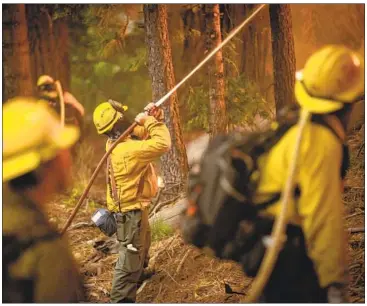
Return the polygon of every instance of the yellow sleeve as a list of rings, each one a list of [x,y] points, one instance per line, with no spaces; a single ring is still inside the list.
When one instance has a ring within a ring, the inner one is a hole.
[[[158,121],[153,117],[149,116],[144,124],[144,128],[148,131],[150,138],[147,140],[143,140],[139,142],[139,148],[137,151],[137,158],[144,162],[149,162],[153,161],[162,155],[170,149],[171,145],[171,138],[168,129],[164,123]]]
[[[144,126],[136,126],[133,131],[132,134],[140,139],[143,139],[148,135],[146,129],[145,130]]]
[[[342,146],[334,137],[330,131],[324,129],[316,131],[319,132],[313,138],[311,143],[305,151],[300,168],[299,184],[301,189],[301,197],[298,204],[298,211],[301,217],[303,230],[305,235],[308,253],[314,264],[319,280],[321,287],[326,287],[332,283],[346,283],[347,260],[346,255],[347,250],[346,239],[343,224],[343,206],[342,202],[340,169],[342,158]]]

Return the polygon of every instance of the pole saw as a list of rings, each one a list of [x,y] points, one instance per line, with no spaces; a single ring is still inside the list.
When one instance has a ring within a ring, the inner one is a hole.
[[[254,10],[252,14],[241,23],[238,27],[231,31],[227,37],[215,48],[211,52],[185,77],[168,92],[168,93],[155,103],[155,106],[158,107],[164,103],[170,96],[173,93],[184,83],[197,71],[219,50],[225,45],[245,26],[264,8],[265,8],[267,4],[261,4],[258,8]],[[92,185],[102,166],[110,154],[116,146],[132,132],[137,125],[135,121],[133,124],[128,127],[125,131],[111,146],[106,152],[101,159],[91,177],[83,193],[77,203],[72,213],[65,224],[60,234],[64,234],[76,215],[79,209],[87,195]]]

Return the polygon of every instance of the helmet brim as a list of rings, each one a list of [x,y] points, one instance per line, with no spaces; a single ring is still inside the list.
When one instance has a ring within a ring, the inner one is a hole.
[[[305,109],[312,113],[321,114],[326,113],[330,113],[342,109],[344,105],[342,102],[335,101],[333,100],[323,99],[311,96],[309,94],[306,90],[303,85],[300,81],[296,81],[295,88],[295,96],[300,106]]]
[[[41,149],[35,149],[27,151],[21,154],[6,158],[3,161],[3,182],[5,182],[25,174],[38,168],[41,163],[48,160],[52,159],[56,155],[58,150],[63,149],[67,149],[74,145],[78,139],[80,133],[77,127],[73,126],[66,126],[62,128],[58,134],[50,136],[52,143],[48,146]]]
[[[100,136],[101,135],[111,130],[112,130],[112,129],[115,124],[120,118],[122,116],[118,115],[117,115],[111,123],[103,129],[102,130],[98,130],[97,128],[97,132]]]

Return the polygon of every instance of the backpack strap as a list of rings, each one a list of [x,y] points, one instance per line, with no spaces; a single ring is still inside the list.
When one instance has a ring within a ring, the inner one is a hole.
[[[276,202],[280,200],[281,194],[279,191],[278,193],[274,193],[272,197],[268,200],[259,204],[256,204],[255,207],[257,211],[260,211],[265,209],[270,206]],[[294,197],[298,198],[301,194],[301,191],[298,185],[295,189],[294,192]]]
[[[112,197],[115,203],[118,203],[119,209],[120,213],[121,211],[121,205],[120,200],[118,196],[117,189],[117,187],[114,174],[113,166],[111,161],[111,157],[109,156],[107,160],[107,166],[109,170],[110,173],[108,182],[112,191]]]
[[[338,119],[334,116],[328,115],[318,115],[314,114],[313,116],[312,114],[311,122],[321,125],[327,128],[338,138],[341,143],[344,143],[345,139],[345,132],[341,124]]]

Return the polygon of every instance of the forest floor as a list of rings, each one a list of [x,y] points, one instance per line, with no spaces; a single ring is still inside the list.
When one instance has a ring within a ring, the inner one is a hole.
[[[185,245],[177,230],[173,236],[152,243],[151,252],[151,262],[154,262],[155,273],[142,287],[138,292],[137,302],[144,303],[229,303],[244,302],[245,295],[226,293],[225,284],[229,285],[236,292],[246,293],[251,285],[251,279],[244,276],[239,265],[232,262],[220,261],[204,254],[194,247]],[[97,251],[92,247],[95,241],[104,237],[97,228],[85,226],[68,231],[68,236],[74,257],[79,264],[87,292],[87,302],[108,302],[114,266],[117,254],[108,255]],[[365,211],[364,202],[364,149],[360,150],[365,137],[360,133],[354,133],[348,140],[351,150],[351,168],[348,173],[345,191],[343,198],[345,206],[345,229],[364,228],[364,215]],[[364,232],[348,233],[349,247],[349,261],[350,283],[349,290],[351,302],[364,303],[365,269],[364,255],[365,249],[365,239]],[[49,214],[51,221],[57,224],[61,228],[71,213],[88,178],[79,174],[76,178],[79,186],[67,195],[62,196],[51,206]],[[93,186],[91,192],[91,198],[86,204],[82,206],[73,223],[89,222],[92,214],[97,207],[101,207],[105,197],[105,190],[104,173],[102,172]],[[82,160],[85,164],[89,163],[93,165],[93,170],[104,151],[104,144],[103,139],[87,139],[89,146],[93,145],[93,150],[85,150]],[[90,169],[86,170],[85,176],[90,175]]]

